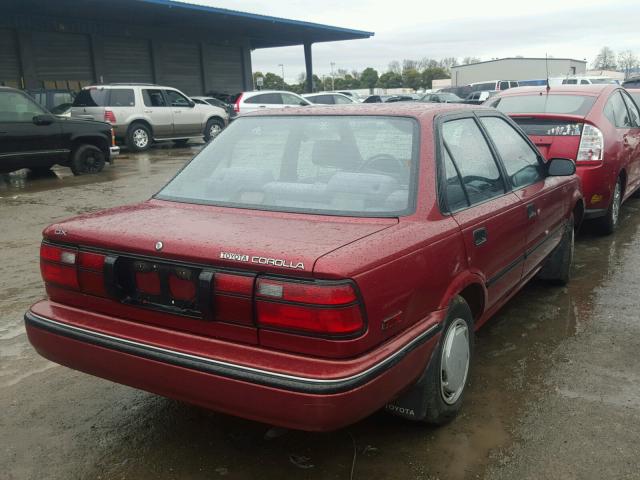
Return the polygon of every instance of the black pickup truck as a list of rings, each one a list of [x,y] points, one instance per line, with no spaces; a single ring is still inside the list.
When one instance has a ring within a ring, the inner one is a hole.
[[[119,147],[115,146],[112,128],[108,123],[93,121],[58,117],[50,113],[22,91],[6,87],[0,87],[0,174],[26,168],[36,171],[45,171],[57,164],[69,167],[75,175],[101,172],[106,161],[111,162],[119,152]]]

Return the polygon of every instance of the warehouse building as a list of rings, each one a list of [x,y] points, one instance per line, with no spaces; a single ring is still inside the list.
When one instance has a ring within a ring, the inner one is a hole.
[[[78,89],[92,83],[143,82],[171,85],[192,96],[209,92],[233,93],[253,89],[251,61],[251,51],[255,49],[297,45],[304,45],[304,50],[309,92],[312,78],[312,47],[313,43],[370,38],[373,33],[167,0],[3,0],[0,21],[0,84],[29,89],[48,88]]]
[[[452,86],[461,86],[473,83],[495,80],[523,80],[544,79],[548,77],[564,77],[585,74],[587,61],[564,58],[535,58],[516,57],[512,58],[505,58],[452,67],[451,72]]]

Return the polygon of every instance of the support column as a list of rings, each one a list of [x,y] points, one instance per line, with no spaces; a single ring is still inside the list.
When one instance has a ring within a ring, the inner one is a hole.
[[[94,81],[100,84],[108,83],[110,81],[104,65],[104,46],[102,37],[93,33],[90,37],[91,54],[93,63]]]
[[[305,60],[306,76],[305,93],[313,93],[313,79],[312,56],[312,52],[311,48],[312,44],[308,42],[304,42],[304,52]]]
[[[31,33],[24,31],[18,31],[17,34],[19,58],[22,78],[21,81],[21,88],[41,88],[42,84],[37,79],[36,68],[31,40]]]

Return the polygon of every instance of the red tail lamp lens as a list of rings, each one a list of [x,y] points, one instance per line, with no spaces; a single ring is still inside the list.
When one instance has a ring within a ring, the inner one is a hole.
[[[363,322],[359,306],[355,305],[338,308],[316,308],[298,305],[257,301],[257,312],[260,325],[322,334],[343,335],[355,333],[363,329]]]
[[[222,273],[215,273],[214,288],[216,292],[244,295],[252,295],[254,276],[245,276]]]
[[[46,282],[68,287],[75,289],[79,289],[79,285],[77,271],[75,265],[67,265],[58,263],[54,263],[43,260],[41,262],[41,271],[43,278]]]
[[[103,275],[104,265],[106,256],[90,252],[80,252],[70,247],[63,247],[42,243],[40,252],[42,276],[45,282],[78,290],[88,294],[100,296],[107,296]]]
[[[188,301],[194,301],[196,297],[196,285],[194,281],[186,279],[180,278],[172,273],[169,277],[169,287],[172,298],[177,300]]]

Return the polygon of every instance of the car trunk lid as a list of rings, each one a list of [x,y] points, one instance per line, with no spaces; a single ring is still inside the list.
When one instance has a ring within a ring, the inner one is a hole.
[[[558,115],[542,114],[538,115],[528,114],[511,115],[512,119],[516,122],[535,144],[546,159],[557,158],[563,158],[576,159],[580,143],[582,130],[584,125],[584,118],[580,116],[568,115]]]

